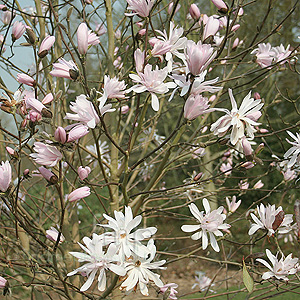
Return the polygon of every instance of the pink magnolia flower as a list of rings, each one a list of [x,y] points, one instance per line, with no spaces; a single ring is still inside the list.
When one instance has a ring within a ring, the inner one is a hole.
[[[100,43],[99,37],[93,32],[91,31],[93,30],[89,30],[88,33],[88,45],[96,45]]]
[[[43,104],[45,105],[50,103],[52,102],[54,98],[52,93],[49,93],[43,98],[42,103]]]
[[[60,161],[63,157],[63,156],[57,148],[48,144],[45,144],[41,142],[36,142],[35,141],[33,149],[38,153],[33,153],[29,155],[38,163],[38,164],[52,167],[56,165],[58,161]]]
[[[60,143],[64,144],[65,143],[67,139],[67,135],[65,129],[63,127],[59,126],[55,131],[54,136],[55,140]]]
[[[77,32],[77,38],[78,46],[78,50],[81,55],[85,55],[88,49],[88,28],[86,24],[85,23],[81,23],[78,27]]]
[[[51,118],[52,116],[52,112],[47,109],[43,103],[38,100],[34,98],[26,98],[25,101],[26,107],[27,109],[31,109],[40,114],[44,117]]]
[[[54,69],[49,74],[55,77],[59,77],[76,80],[79,74],[78,69],[74,62],[72,61],[68,61],[68,62],[64,59],[63,58],[58,60],[59,62],[53,64]]]
[[[220,171],[224,173],[225,176],[229,176],[232,172],[232,164],[229,162],[225,163],[221,163],[223,164],[220,166]]]
[[[249,187],[249,183],[246,181],[241,180],[238,185],[241,190],[247,190]]]
[[[188,40],[186,44],[185,55],[186,60],[189,71],[191,73],[196,76],[198,75],[205,70],[212,61],[216,55],[218,53],[208,44],[204,44],[200,41],[196,44],[193,40]]]
[[[294,170],[288,169],[284,172],[282,170],[283,177],[284,175],[284,180],[287,181],[294,180],[292,179],[296,178],[296,172]]]
[[[121,110],[121,114],[126,114],[129,110],[130,109],[128,105],[124,105],[120,108]]]
[[[8,153],[12,156],[16,156],[16,154],[14,150],[15,149],[11,149],[13,148],[7,146],[6,149]]]
[[[252,155],[253,151],[250,143],[247,139],[248,138],[244,137],[242,139],[242,143],[243,151],[247,159],[251,160],[252,159]]]
[[[20,84],[21,83],[25,84],[29,86],[33,86],[37,83],[36,82],[33,78],[26,74],[22,73],[18,73],[17,76],[17,80]]]
[[[291,214],[284,215],[281,205],[276,210],[275,204],[273,205],[267,204],[269,205],[265,207],[262,203],[260,206],[257,206],[257,211],[259,218],[254,214],[250,213],[252,218],[255,223],[251,225],[248,234],[251,235],[255,233],[259,229],[264,229],[268,231],[268,236],[272,236],[277,229],[280,234],[289,232],[292,228],[291,229],[291,224],[293,221],[293,215]]]
[[[264,185],[260,179],[259,181],[254,184],[253,189],[259,189],[263,187]]]
[[[97,100],[100,101],[104,101],[104,102],[108,99],[118,98],[119,99],[124,99],[126,91],[125,92],[126,87],[125,80],[119,81],[117,77],[111,78],[110,77],[110,76],[105,75],[104,78],[104,82],[103,93],[102,97]]]
[[[209,105],[208,98],[201,95],[190,95],[185,103],[184,110],[184,118],[189,119],[187,120],[192,120],[203,114],[208,113],[212,111],[214,111],[214,109],[209,109]]]
[[[33,123],[34,123],[38,122],[42,120],[42,116],[39,112],[32,110],[31,110],[27,116],[26,118],[32,122]]]
[[[213,36],[218,32],[220,24],[218,19],[217,19],[212,16],[210,16],[207,21],[206,25],[205,25],[203,33],[202,40],[205,41],[208,37]]]
[[[81,181],[82,179],[82,181],[87,178],[91,171],[91,168],[87,166],[85,167],[80,166],[78,169],[78,174]]]
[[[229,9],[228,8],[224,1],[222,0],[211,0],[212,2],[218,9],[219,10],[223,12],[225,12]]]
[[[236,196],[233,196],[232,199],[231,203],[228,197],[226,197],[226,203],[228,207],[228,211],[232,213],[233,213],[237,210],[241,203],[241,200],[238,200],[238,202],[236,202]]]
[[[55,242],[57,241],[59,234],[58,230],[56,228],[52,227],[50,229],[46,230],[46,237],[52,241]],[[60,243],[64,242],[65,238],[62,233],[60,234],[59,243]]]
[[[21,22],[17,21],[15,21],[12,28],[12,38],[13,42],[20,38],[24,33],[26,29],[25,25]]]
[[[217,135],[220,137],[224,136],[231,127],[230,141],[232,145],[236,145],[240,139],[242,139],[245,135],[245,129],[248,135],[252,140],[254,138],[254,134],[257,130],[253,127],[261,124],[258,123],[249,118],[248,116],[260,110],[263,105],[260,100],[254,100],[251,96],[251,92],[244,98],[241,105],[239,109],[237,108],[237,104],[235,100],[231,89],[227,89],[231,100],[232,110],[222,109],[227,114],[220,118],[214,123],[211,126],[211,131],[213,131],[215,135]]]
[[[284,64],[287,60],[287,59],[290,55],[292,51],[290,49],[290,45],[288,45],[286,50],[282,44],[280,46],[274,47],[273,46],[273,50],[275,54],[275,62],[280,62],[280,64]]]
[[[299,267],[298,262],[298,258],[292,258],[292,254],[289,254],[285,259],[283,255],[279,261],[277,257],[279,255],[274,256],[269,249],[266,249],[266,254],[273,266],[271,266],[268,262],[264,260],[259,258],[255,260],[261,263],[269,269],[270,271],[264,273],[262,277],[262,279],[266,280],[272,277],[274,277],[280,280],[288,281],[289,280],[288,275],[292,275],[298,272]]]
[[[192,3],[189,9],[189,12],[191,16],[194,20],[198,20],[200,17],[200,11],[197,5],[193,3],[193,5]]]
[[[68,197],[69,202],[73,202],[83,198],[87,197],[91,194],[90,192],[90,188],[86,186],[76,189],[69,194]]]
[[[48,52],[53,45],[55,41],[55,36],[49,36],[45,37],[40,46],[38,54],[40,58],[41,58],[45,57],[48,53]]]
[[[132,14],[136,14],[140,16],[141,17],[148,17],[151,10],[153,6],[154,2],[153,0],[126,0],[128,4],[128,10],[132,10],[135,12]]]
[[[175,88],[176,84],[172,82],[164,83],[164,81],[168,75],[168,71],[167,67],[163,68],[164,69],[159,70],[157,65],[155,70],[152,70],[152,66],[149,64],[147,64],[144,69],[144,73],[140,72],[137,74],[130,74],[129,77],[137,84],[126,91],[129,92],[132,90],[137,93],[141,93],[147,91],[151,92],[151,102],[153,110],[158,111],[159,109],[159,102],[158,98],[155,94],[163,94],[169,91],[170,88]]]
[[[174,3],[175,2],[170,2],[170,3],[168,7],[168,13],[170,16],[173,11]],[[178,12],[181,7],[181,6],[178,2],[176,8],[176,9],[174,13],[175,14]]]
[[[6,25],[10,24],[11,20],[12,20],[13,16],[12,12],[8,10],[4,11],[2,9],[1,18],[1,19],[4,25]]]
[[[136,71],[139,72],[143,72],[145,56],[145,51],[142,51],[138,48],[137,48],[134,53],[134,57],[136,66]]]
[[[96,34],[99,36],[100,36],[106,33],[107,31],[104,25],[105,24],[98,24],[95,29]]]
[[[166,284],[162,287],[160,288],[159,292],[163,294],[166,294],[167,291],[169,291],[168,299],[172,299],[174,300],[179,299],[176,296],[177,293],[179,293],[175,290],[178,288],[178,284],[174,283],[170,283]],[[164,299],[166,299],[165,297]]]
[[[89,133],[88,128],[88,126],[81,124],[79,124],[75,126],[69,131],[68,136],[67,142],[70,142],[75,141],[84,136],[88,134]]]
[[[7,287],[8,285],[8,281],[4,278],[1,276],[0,277],[0,288],[3,289]]]
[[[11,182],[12,177],[12,173],[11,166],[9,162],[10,161],[3,162],[2,160],[0,168],[0,191],[5,192],[7,191]]]
[[[196,205],[193,203],[188,206],[192,214],[197,220],[200,223],[197,225],[184,225],[180,228],[185,232],[191,232],[198,231],[191,236],[192,240],[197,240],[202,238],[202,247],[204,251],[208,245],[208,235],[209,235],[212,248],[217,252],[221,251],[220,250],[215,236],[223,236],[223,233],[219,230],[226,230],[230,228],[230,224],[223,223],[226,218],[226,215],[222,213],[224,209],[222,205],[218,209],[211,211],[210,206],[208,201],[205,197],[203,200],[203,205],[205,209],[205,214],[203,210],[200,212]]]
[[[205,273],[200,271],[199,271],[194,272],[198,275],[195,276],[196,283],[192,286],[192,289],[199,288],[200,291],[202,292],[206,290],[211,286],[215,286],[214,285],[209,277],[205,276]],[[215,291],[211,290],[209,291],[213,292]]]
[[[100,119],[94,107],[92,102],[86,99],[86,96],[82,94],[82,95],[76,97],[76,98],[75,102],[71,102],[70,109],[76,114],[66,113],[65,119],[68,119],[79,122],[83,124],[88,126],[90,128],[95,128],[96,126],[100,121]]]
[[[39,167],[39,171],[42,176],[49,182],[53,184],[57,183],[58,181],[58,179],[56,175],[46,168],[42,166],[43,167]]]

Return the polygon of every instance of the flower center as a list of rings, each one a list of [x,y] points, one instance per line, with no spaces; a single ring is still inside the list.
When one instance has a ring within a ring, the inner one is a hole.
[[[139,260],[135,262],[135,266],[138,267],[142,264],[141,263]]]

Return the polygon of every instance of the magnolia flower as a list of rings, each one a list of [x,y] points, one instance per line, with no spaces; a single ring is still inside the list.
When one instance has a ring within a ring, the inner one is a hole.
[[[119,255],[122,260],[126,257],[128,258],[134,253],[141,257],[147,257],[150,251],[146,246],[142,245],[140,241],[150,237],[158,230],[154,227],[150,227],[143,229],[139,229],[131,233],[132,230],[140,224],[142,220],[142,216],[137,216],[133,218],[131,207],[125,207],[125,215],[121,212],[114,211],[115,219],[103,213],[104,218],[108,220],[108,224],[101,224],[100,226],[107,228],[113,229],[113,232],[107,232],[102,235],[104,240],[106,244],[112,243],[116,245]]]
[[[293,221],[293,215],[289,214],[285,215],[283,211],[281,206],[276,209],[275,204],[273,205],[268,204],[267,208],[262,204],[259,205],[261,206],[257,206],[257,211],[259,219],[255,214],[251,213],[252,218],[255,223],[251,225],[248,234],[251,235],[255,233],[259,229],[266,229],[269,237],[276,233],[275,232],[278,228],[278,232],[281,234],[289,232],[291,229],[291,224]]]
[[[266,261],[262,259],[258,258],[257,261],[261,263],[269,269],[270,271],[266,272],[262,275],[262,279],[268,279],[272,277],[274,277],[279,280],[289,281],[287,280],[289,280],[287,276],[290,275],[294,274],[298,272],[298,258],[292,258],[292,253],[287,256],[288,257],[284,258],[283,254],[280,260],[277,259],[278,253],[275,257],[268,248],[266,251],[267,256],[272,264],[272,266]]]
[[[201,13],[200,15],[200,11],[196,4],[193,3],[193,5],[192,3],[189,9],[189,12],[191,16],[194,20],[199,20]]]
[[[63,127],[59,126],[55,131],[54,133],[54,137],[57,142],[64,144],[67,140],[67,135],[65,129]]]
[[[175,300],[179,298],[176,297],[176,294],[179,293],[175,290],[178,288],[178,284],[174,283],[170,283],[166,284],[162,287],[161,287],[159,292],[163,294],[165,294],[169,289],[169,293],[168,298],[171,299]]]
[[[90,128],[95,128],[96,126],[100,121],[100,119],[94,107],[92,102],[88,100],[87,99],[85,95],[81,94],[80,96],[77,96],[75,102],[71,102],[71,104],[70,109],[76,114],[66,113],[65,119],[68,119],[76,121],[88,126]]]
[[[152,66],[149,64],[147,64],[144,69],[144,73],[138,71],[138,74],[130,74],[129,77],[137,84],[126,91],[129,92],[132,90],[137,93],[141,93],[148,90],[151,94],[152,100],[151,102],[153,110],[158,111],[159,109],[159,102],[158,98],[155,94],[163,94],[169,91],[170,88],[175,88],[176,84],[172,82],[164,83],[164,81],[168,75],[168,71],[167,67],[163,68],[164,69],[159,70],[157,65],[155,70],[152,70]]]
[[[108,99],[118,98],[119,99],[124,99],[126,91],[125,92],[126,85],[124,79],[123,81],[119,81],[117,77],[111,78],[110,77],[110,76],[105,75],[104,78],[104,82],[103,93],[102,97],[97,100],[101,102],[105,101],[104,102]]]
[[[126,14],[129,15],[134,15],[136,14],[140,16],[141,17],[148,17],[154,3],[154,1],[152,0],[126,0],[128,4],[128,10],[132,10],[135,12],[132,14]]]
[[[266,43],[262,43],[257,46],[259,47],[255,49],[250,53],[256,55],[256,61],[262,68],[267,67],[271,65],[274,59],[275,55],[274,49],[272,49],[272,47],[270,43],[264,44]]]
[[[15,21],[12,28],[12,38],[13,42],[20,38],[24,33],[26,29],[25,25],[24,24],[24,23],[17,21]]]
[[[86,186],[76,189],[69,194],[68,197],[69,202],[73,202],[89,196],[91,194],[90,192],[90,188]]]
[[[204,211],[200,212],[195,204],[193,203],[188,206],[193,216],[197,219],[200,224],[196,225],[184,225],[180,228],[185,232],[191,232],[198,231],[191,236],[192,240],[197,240],[202,238],[202,247],[204,251],[208,245],[208,234],[209,234],[211,246],[217,252],[221,251],[220,250],[215,236],[223,236],[223,233],[219,230],[226,230],[231,227],[229,224],[223,223],[226,218],[226,215],[222,213],[224,208],[221,205],[218,209],[211,211],[210,206],[208,201],[205,197],[203,200],[203,205],[205,209],[205,214]]]
[[[49,74],[55,77],[60,77],[75,80],[77,79],[79,73],[77,67],[73,61],[68,61],[68,62],[64,59],[63,58],[58,60],[58,63],[54,63],[53,65],[54,69]]]
[[[81,166],[78,168],[78,172],[77,170],[80,180],[82,180],[82,181],[87,178],[91,171],[91,168],[88,166],[84,167]]]
[[[56,165],[58,161],[60,161],[63,157],[63,156],[58,149],[54,146],[49,145],[41,142],[36,142],[35,141],[33,149],[38,153],[33,153],[29,155],[38,163],[38,164],[52,167]]]
[[[295,136],[292,132],[288,131],[287,132],[294,140],[295,141],[291,141],[287,139],[286,139],[288,143],[292,145],[292,146],[284,155],[284,159],[289,159],[287,166],[287,168],[290,168],[294,166],[295,165],[297,166],[299,162],[299,158],[298,156],[300,152],[300,134],[298,133],[297,132]]]
[[[160,288],[163,287],[163,283],[160,278],[160,275],[153,273],[150,269],[166,269],[162,265],[167,261],[163,260],[156,262],[152,262],[154,258],[156,253],[156,248],[153,239],[150,239],[147,245],[147,248],[150,254],[149,258],[146,258],[135,255],[124,263],[124,266],[127,273],[126,279],[121,285],[120,289],[124,289],[129,292],[136,288],[138,283],[139,285],[141,293],[145,296],[149,296],[148,291],[147,284],[151,281]]]
[[[264,182],[263,184],[261,180],[260,180],[254,184],[253,189],[259,189],[263,187],[264,186]]]
[[[86,24],[85,23],[81,23],[78,27],[77,32],[78,51],[81,55],[85,55],[88,49],[88,28]]]
[[[41,58],[45,57],[48,53],[48,52],[53,45],[55,41],[55,36],[49,36],[45,37],[41,44],[39,49],[38,56]]]
[[[89,133],[88,126],[84,125],[80,123],[79,123],[71,129],[68,133],[68,137],[67,142],[71,142],[76,141],[80,138],[88,134]]]
[[[29,86],[33,86],[37,83],[36,82],[33,78],[26,74],[22,73],[18,73],[17,76],[17,80],[20,84],[21,83],[25,84]]]
[[[46,230],[46,237],[54,242],[56,242],[58,238],[59,233],[57,229],[53,227],[49,228],[51,229]],[[60,236],[59,243],[62,243],[65,239],[65,238],[61,233]]]
[[[195,95],[197,96],[190,95],[185,103],[184,110],[184,118],[189,119],[187,120],[192,120],[203,114],[208,113],[214,111],[214,109],[209,109],[209,102],[207,97],[204,97],[200,95]]]
[[[9,187],[10,183],[11,183],[12,175],[11,165],[10,165],[9,161],[3,162],[2,160],[0,168],[0,191],[5,192],[6,192]]]
[[[214,36],[216,34],[219,29],[220,24],[219,20],[215,18],[212,16],[210,16],[207,21],[204,28],[202,39],[204,41],[211,36]]]
[[[211,0],[212,2],[218,9],[219,10],[223,12],[226,12],[228,10],[227,6],[223,0]]]
[[[239,109],[237,108],[237,104],[235,100],[231,89],[227,89],[231,100],[232,110],[222,109],[226,114],[225,116],[219,118],[216,122],[211,125],[211,131],[213,131],[215,135],[221,137],[225,135],[227,131],[231,128],[230,142],[234,145],[236,145],[239,139],[243,139],[246,130],[248,136],[252,139],[254,138],[254,132],[256,132],[254,126],[261,125],[247,116],[260,110],[263,105],[260,99],[254,100],[251,96],[251,92],[244,98],[241,105]]]
[[[290,49],[290,45],[288,45],[286,50],[282,44],[280,46],[274,47],[273,46],[273,50],[275,54],[275,62],[280,62],[280,64],[284,64],[287,60],[287,59],[290,55],[292,51],[288,49]]]
[[[80,290],[83,292],[90,288],[99,269],[98,284],[98,291],[104,291],[106,287],[106,276],[105,271],[109,270],[116,274],[120,276],[125,276],[126,272],[124,268],[118,264],[118,257],[115,255],[117,250],[115,245],[113,244],[110,245],[105,253],[103,250],[103,242],[100,236],[94,233],[92,239],[85,237],[82,239],[86,246],[84,246],[78,242],[79,246],[87,253],[74,252],[70,252],[70,254],[77,258],[79,262],[87,262],[82,266],[67,274],[67,276],[71,276],[76,274],[79,272],[82,276],[87,276],[87,280]]]
[[[230,202],[228,197],[226,197],[226,202],[228,207],[228,211],[232,213],[233,213],[237,210],[241,203],[241,200],[238,200],[238,202],[236,202],[236,196],[233,196],[232,199],[232,201]]]
[[[192,290],[193,289],[197,287],[202,292],[208,289],[208,287],[213,286],[215,286],[214,285],[209,277],[205,276],[205,274],[206,273],[199,271],[194,272],[198,275],[195,276],[196,283],[192,286]],[[211,290],[210,290],[210,291],[214,292]]]
[[[229,176],[232,172],[232,164],[229,162],[225,163],[222,163],[220,167],[220,171],[223,173],[224,173],[225,176]]]
[[[284,178],[285,181],[289,181],[294,179],[296,176],[296,172],[294,170],[288,169],[284,172],[282,171],[281,173],[283,174]]]
[[[54,184],[58,182],[58,177],[56,175],[46,168],[42,166],[43,167],[39,167],[39,171],[42,176],[51,184]]]
[[[211,46],[210,44],[204,44],[200,41],[196,44],[193,40],[188,40],[186,44],[185,52],[185,56],[189,72],[196,76],[198,75],[205,70],[215,57],[217,53]]]

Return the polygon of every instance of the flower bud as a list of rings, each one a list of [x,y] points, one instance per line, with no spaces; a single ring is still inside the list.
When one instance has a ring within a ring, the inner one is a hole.
[[[217,7],[219,11],[223,13],[227,13],[228,9],[228,8],[224,1],[220,0],[211,0],[213,4]]]
[[[88,128],[88,127],[82,124],[81,124],[72,128],[68,134],[68,138],[67,141],[70,142],[77,140],[82,137],[89,133]]]
[[[253,162],[248,161],[249,162],[242,163],[244,164],[240,165],[246,169],[249,169],[255,166],[253,163]]]
[[[28,26],[26,26],[27,41],[32,45],[34,45],[36,41],[36,36],[32,28]]]
[[[81,23],[78,27],[77,32],[78,50],[81,55],[85,55],[88,49],[88,28],[86,24],[85,23]]]
[[[171,2],[168,7],[168,14],[171,15],[173,11],[173,8],[174,4],[175,3]],[[179,4],[177,4],[176,9],[174,14],[176,14],[180,8],[182,6]]]
[[[82,179],[82,181],[87,178],[91,171],[90,167],[87,166],[85,167],[80,166],[78,169],[78,174],[81,181]]]
[[[60,143],[64,144],[65,143],[67,139],[67,135],[65,129],[59,126],[55,131],[54,136],[55,140]]]
[[[124,114],[128,113],[129,109],[130,109],[128,105],[125,105],[121,107],[121,114]]]
[[[90,188],[86,186],[79,188],[75,190],[69,194],[67,200],[68,198],[69,202],[73,202],[78,200],[89,196],[90,194]]]
[[[233,26],[232,27],[231,31],[233,32],[237,31],[240,27],[240,24],[237,24]]]
[[[246,159],[250,161],[253,160],[253,154],[252,156],[253,151],[250,143],[247,139],[248,138],[243,138],[242,141],[243,152],[244,152]]]
[[[36,81],[33,78],[26,74],[22,73],[18,73],[17,76],[17,81],[20,83],[22,83],[32,87],[36,85]]]
[[[256,91],[253,95],[254,99],[256,100],[261,99],[261,97],[259,93],[257,92]]]
[[[203,175],[203,172],[198,173],[196,176],[194,176],[193,180],[196,181],[200,180]]]
[[[38,55],[40,58],[44,58],[48,53],[48,52],[53,45],[55,41],[55,36],[49,36],[45,37],[40,46],[39,50]]]
[[[232,48],[232,50],[235,50],[239,44],[239,38],[236,38],[233,43]]]
[[[194,20],[198,20],[200,17],[200,11],[196,4],[191,4],[190,9],[189,7],[189,12],[191,16]]]
[[[23,175],[25,178],[29,176],[30,172],[30,170],[29,169],[25,169],[23,173]]]
[[[282,172],[285,181],[289,181],[295,178],[296,176],[295,171],[290,169],[288,169],[284,172]]]
[[[253,187],[253,189],[259,189],[263,187],[264,185],[260,179]]]
[[[52,227],[50,229],[46,230],[46,238],[47,238],[54,242],[58,242],[57,241],[59,234],[58,230],[56,228]],[[62,243],[65,239],[65,238],[61,232],[60,237],[59,243]]]
[[[43,167],[39,167],[39,171],[42,176],[50,183],[52,184],[56,184],[58,181],[58,177],[56,175],[46,168],[42,166]]]
[[[204,41],[208,38],[215,35],[219,29],[219,24],[220,26],[219,20],[215,18],[212,16],[211,15],[208,19],[203,32],[202,40]]]
[[[12,28],[12,41],[14,42],[21,37],[24,33],[26,29],[25,25],[21,22],[17,21],[15,21]]]
[[[43,98],[42,103],[43,104],[45,105],[50,103],[52,102],[54,98],[52,93],[49,93]]]
[[[1,276],[0,277],[0,288],[3,289],[7,288],[8,286],[8,281],[4,278]]]

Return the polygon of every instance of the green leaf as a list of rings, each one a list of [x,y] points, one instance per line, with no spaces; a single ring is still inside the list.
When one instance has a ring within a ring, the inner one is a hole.
[[[243,282],[245,286],[249,293],[253,293],[252,292],[254,288],[254,281],[252,277],[251,277],[245,264],[244,259],[243,261]]]

